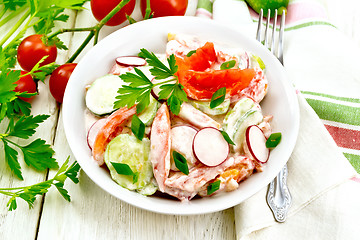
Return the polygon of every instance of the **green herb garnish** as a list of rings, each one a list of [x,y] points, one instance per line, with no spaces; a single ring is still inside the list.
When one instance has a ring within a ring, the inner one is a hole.
[[[228,132],[226,132],[222,130],[220,130],[221,133],[224,138],[229,144],[234,145],[236,144],[231,140],[231,139],[227,133]]]
[[[190,174],[189,173],[189,171],[186,158],[181,154],[175,151],[173,151],[173,157],[175,165],[180,171],[186,175]]]
[[[127,106],[129,108],[136,104],[137,104],[137,113],[140,113],[150,102],[150,97],[151,91],[155,86],[160,86],[159,99],[163,99],[168,98],[167,103],[171,112],[177,115],[179,114],[181,105],[184,101],[187,101],[187,97],[182,85],[178,81],[176,74],[178,68],[176,64],[175,56],[172,54],[167,59],[168,67],[158,59],[154,53],[151,53],[145,49],[140,49],[139,57],[144,58],[151,67],[150,71],[155,78],[156,79],[165,81],[154,84],[149,80],[141,70],[135,68],[135,73],[128,73],[120,75],[120,78],[129,85],[124,86],[118,90],[117,100],[114,104],[114,108],[118,108]]]
[[[221,181],[220,180],[216,180],[218,181],[215,181],[207,186],[207,195],[211,195],[212,194],[216,191],[220,189],[220,185]]]
[[[223,70],[230,69],[234,67],[236,63],[236,62],[235,60],[232,60],[225,62],[221,64],[220,69]]]
[[[186,56],[187,57],[189,57],[195,53],[196,53],[196,50],[192,50],[188,52]]]
[[[141,141],[144,137],[145,133],[145,124],[140,120],[138,116],[134,115],[132,119],[131,126],[131,130],[135,136],[135,137]]]
[[[226,93],[226,88],[224,87],[219,89],[212,95],[212,96],[210,104],[210,108],[212,109],[218,106],[222,103],[224,102]]]
[[[137,172],[133,172],[129,165],[122,163],[111,162],[112,165],[117,173],[122,175],[131,176],[133,177],[133,183],[136,183],[138,180],[139,173]]]
[[[274,148],[280,143],[282,136],[283,135],[279,132],[277,133],[272,133],[269,137],[266,142],[266,147],[269,148]]]

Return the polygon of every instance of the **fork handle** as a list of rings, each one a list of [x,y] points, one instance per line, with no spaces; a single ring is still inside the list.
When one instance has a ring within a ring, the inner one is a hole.
[[[277,176],[269,185],[269,187],[267,195],[267,201],[274,215],[274,218],[279,222],[284,222],[286,219],[288,210],[289,210],[291,204],[292,198],[286,183],[287,179],[288,171],[286,163]],[[279,191],[279,194],[276,194],[277,191]]]

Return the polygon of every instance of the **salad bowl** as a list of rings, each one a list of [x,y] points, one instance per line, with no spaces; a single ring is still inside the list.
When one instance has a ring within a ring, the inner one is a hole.
[[[268,184],[277,174],[290,157],[296,142],[299,126],[299,109],[295,91],[286,77],[284,69],[280,63],[268,50],[255,40],[235,30],[211,20],[192,17],[162,17],[139,22],[120,29],[106,37],[84,55],[78,64],[69,81],[65,92],[63,104],[63,120],[65,132],[69,145],[76,159],[85,173],[89,176],[91,180],[105,191],[119,199],[134,206],[154,212],[166,214],[183,215],[203,214],[223,210],[235,206],[250,197]],[[97,78],[107,74],[117,56],[137,55],[140,49],[144,48],[155,53],[164,53],[167,40],[168,33],[178,33],[192,35],[208,41],[220,42],[229,46],[242,48],[255,54],[262,59],[266,67],[266,76],[269,82],[268,92],[261,104],[264,115],[273,115],[272,124],[273,132],[282,132],[282,141],[271,153],[263,172],[255,173],[239,184],[239,188],[235,191],[223,193],[205,198],[197,198],[185,203],[173,199],[156,196],[144,196],[138,193],[125,189],[112,180],[108,171],[100,167],[92,158],[91,151],[87,144],[85,122],[85,87]]]

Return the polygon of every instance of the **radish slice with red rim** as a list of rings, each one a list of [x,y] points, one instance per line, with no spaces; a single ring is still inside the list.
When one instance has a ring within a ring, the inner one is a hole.
[[[134,56],[120,56],[122,57],[118,57],[115,59],[116,63],[122,66],[129,67],[137,67],[146,65],[146,63],[145,59],[140,57]]]
[[[89,128],[87,136],[87,142],[90,149],[92,149],[95,141],[95,139],[99,131],[105,123],[107,119],[106,118],[102,118],[98,120]]]
[[[270,152],[270,149],[266,148],[266,140],[267,140],[262,130],[256,125],[252,125],[247,128],[246,133],[246,143],[249,150],[249,151],[256,161],[260,162],[261,163],[266,163],[268,160]]]
[[[201,162],[205,165],[211,167],[217,166],[222,163],[227,159],[229,152],[229,145],[219,130],[215,128],[210,127],[206,127],[198,131],[194,138],[193,143],[193,152],[195,157]]]

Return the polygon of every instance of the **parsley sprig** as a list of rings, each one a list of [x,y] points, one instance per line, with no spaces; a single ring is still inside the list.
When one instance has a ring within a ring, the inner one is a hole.
[[[166,99],[171,112],[178,116],[180,110],[181,104],[187,100],[187,96],[175,73],[177,72],[178,67],[176,63],[175,57],[172,53],[167,59],[168,66],[161,62],[157,56],[145,49],[140,49],[139,57],[144,58],[151,68],[150,71],[153,76],[158,80],[165,80],[158,83],[152,83],[144,73],[139,68],[134,68],[135,73],[128,72],[119,76],[127,84],[118,90],[118,96],[116,97],[117,101],[114,103],[114,107],[118,108],[127,106],[129,108],[136,104],[137,104],[137,113],[139,113],[145,109],[149,104],[151,91],[155,86],[160,86],[159,99]]]
[[[65,180],[69,178],[69,179],[75,183],[79,183],[78,174],[80,167],[76,161],[69,166],[69,156],[67,159],[57,172],[54,177],[46,181],[42,182],[32,185],[23,187],[9,188],[0,188],[0,193],[11,197],[7,204],[8,210],[11,211],[17,209],[17,199],[21,199],[27,202],[30,208],[32,208],[37,196],[47,193],[51,186],[55,186],[61,195],[64,199],[70,202],[71,200],[67,190],[64,187]]]

